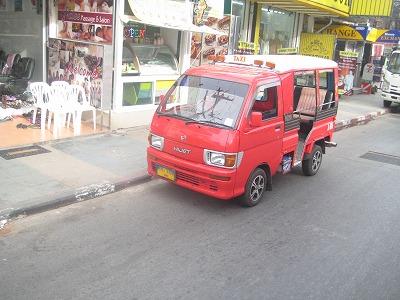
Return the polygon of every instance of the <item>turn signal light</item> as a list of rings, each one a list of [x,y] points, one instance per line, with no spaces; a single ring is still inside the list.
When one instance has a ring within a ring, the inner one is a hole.
[[[208,58],[207,59],[214,62],[224,62],[225,60],[225,55],[210,55],[206,57]]]
[[[215,59],[216,62],[224,62],[225,60],[225,55],[217,55]]]
[[[236,160],[236,155],[230,155],[226,154],[225,157],[225,165],[226,167],[230,167],[230,168],[235,166]]]
[[[263,61],[261,60],[254,60],[254,65],[258,65],[256,66],[261,67],[263,65]]]
[[[216,57],[215,55],[209,55],[208,54],[207,59],[211,61],[215,61]]]
[[[275,64],[271,62],[266,62],[265,65],[270,68],[273,69],[275,68]]]

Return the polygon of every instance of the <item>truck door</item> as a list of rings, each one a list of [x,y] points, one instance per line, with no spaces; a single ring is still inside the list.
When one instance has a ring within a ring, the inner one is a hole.
[[[275,173],[281,161],[282,153],[282,142],[284,129],[282,101],[280,96],[281,94],[281,86],[275,83],[258,86],[255,90],[254,95],[253,104],[249,115],[254,111],[262,113],[262,125],[258,127],[253,127],[249,123],[247,128],[243,133],[240,140],[241,146],[245,153],[245,159],[251,162],[250,172],[261,163],[266,163],[270,166],[271,174]]]

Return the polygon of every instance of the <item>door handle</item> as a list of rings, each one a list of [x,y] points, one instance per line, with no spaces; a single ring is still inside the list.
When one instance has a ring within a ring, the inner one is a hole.
[[[281,125],[276,125],[275,127],[275,131],[279,131],[281,129]]]

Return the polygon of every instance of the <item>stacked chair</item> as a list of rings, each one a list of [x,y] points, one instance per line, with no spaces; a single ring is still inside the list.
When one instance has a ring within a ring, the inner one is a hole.
[[[87,111],[91,111],[93,115],[93,129],[96,130],[96,108],[90,105],[90,103],[86,96],[84,89],[78,85],[71,85],[64,81],[54,81],[50,86],[46,83],[40,82],[31,83],[29,86],[29,90],[34,98],[33,121],[34,123],[36,121],[37,111],[40,107],[41,111],[41,127],[42,133],[44,133],[46,121],[46,117],[48,117],[47,128],[50,129],[52,120],[53,120],[53,137],[58,138],[60,133],[60,129],[65,126],[68,128],[72,117],[72,121],[74,130],[74,135],[79,135],[81,131],[81,120],[82,112]]]

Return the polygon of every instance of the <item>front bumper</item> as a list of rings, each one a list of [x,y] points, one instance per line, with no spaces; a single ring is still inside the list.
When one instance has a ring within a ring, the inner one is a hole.
[[[383,100],[399,103],[400,103],[400,94],[398,95],[399,94],[395,94],[388,92],[382,92],[384,91],[381,92],[382,98]]]
[[[233,198],[234,184],[235,186],[236,169],[224,169],[186,161],[148,146],[147,152],[148,172],[151,176],[156,176],[156,166],[159,165],[176,171],[176,179],[172,182],[178,185],[219,199],[227,200]]]

